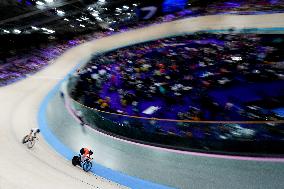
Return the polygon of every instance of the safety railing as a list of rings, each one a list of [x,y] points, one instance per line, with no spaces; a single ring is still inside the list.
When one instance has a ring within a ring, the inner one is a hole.
[[[181,120],[162,119],[133,116],[122,114],[102,111],[97,109],[88,107],[72,99],[72,94],[70,101],[72,106],[76,111],[80,111],[82,118],[87,124],[96,129],[105,133],[136,142],[149,144],[151,145],[182,150],[199,151],[210,153],[232,154],[262,156],[260,155],[284,156],[284,151],[283,147],[284,141],[284,120],[274,121],[203,121]],[[74,78],[69,81],[68,90],[70,94],[73,89]]]

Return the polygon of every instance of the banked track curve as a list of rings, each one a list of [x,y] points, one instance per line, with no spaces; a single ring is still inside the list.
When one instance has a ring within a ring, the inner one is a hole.
[[[99,52],[158,38],[184,33],[210,29],[247,28],[284,28],[284,14],[267,14],[265,15],[225,15],[207,16],[192,18],[161,24],[154,25],[149,27],[138,29],[89,42],[69,50],[62,55],[52,64],[43,70],[28,78],[5,87],[0,88],[0,149],[3,153],[0,157],[0,188],[86,188],[120,188],[124,187],[95,176],[84,173],[80,169],[76,169],[67,161],[58,154],[41,138],[33,150],[28,150],[21,143],[22,137],[33,127],[38,127],[37,122],[37,115],[41,101],[52,88],[57,83],[80,62],[86,62],[94,52]]]

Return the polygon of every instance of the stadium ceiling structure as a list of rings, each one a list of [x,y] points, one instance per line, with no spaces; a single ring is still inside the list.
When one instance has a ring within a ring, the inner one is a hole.
[[[27,34],[35,32],[40,32],[48,34],[71,32],[76,32],[101,28],[108,29],[112,29],[111,26],[123,21],[133,20],[135,17],[135,8],[139,5],[135,1],[127,0],[5,0],[0,1],[0,35],[9,34]]]
[[[205,0],[124,0],[0,0],[0,35],[11,34],[18,34],[43,33],[53,35],[51,34],[77,33],[99,29],[106,29],[113,30],[118,26],[122,24],[133,23],[141,19],[149,19],[159,15],[177,11],[190,7],[193,2],[205,2]]]

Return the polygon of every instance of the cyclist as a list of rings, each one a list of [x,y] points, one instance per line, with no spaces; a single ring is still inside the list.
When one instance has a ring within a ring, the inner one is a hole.
[[[37,138],[37,134],[40,133],[40,129],[38,128],[32,128],[30,131],[29,136],[28,134],[29,141],[30,139],[31,141],[32,137]],[[24,141],[22,142],[25,143],[28,141],[28,140]]]
[[[81,126],[85,126],[84,120],[83,119],[83,115],[81,111],[80,110],[76,111],[76,109],[74,113],[76,117],[80,120],[80,124]]]
[[[81,148],[80,152],[81,156],[81,162],[83,162],[87,159],[92,159],[91,156],[93,153],[92,151],[87,148]]]

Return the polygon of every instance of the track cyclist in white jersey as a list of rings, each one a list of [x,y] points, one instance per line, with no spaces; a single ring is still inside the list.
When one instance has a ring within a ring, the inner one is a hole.
[[[28,136],[29,140],[33,140],[31,139],[33,138],[38,139],[37,136],[38,133],[40,133],[40,129],[38,128],[32,128],[30,131],[29,135]],[[26,143],[28,140],[23,140],[23,143]]]

